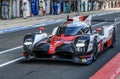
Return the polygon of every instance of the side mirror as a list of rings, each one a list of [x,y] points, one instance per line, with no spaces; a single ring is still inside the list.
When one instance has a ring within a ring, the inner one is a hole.
[[[96,32],[99,32],[103,30],[100,28],[96,28]]]
[[[99,34],[102,34],[102,28],[96,28],[96,32]]]
[[[84,16],[80,16],[79,19],[80,21],[84,21],[85,19],[85,17]]]
[[[45,28],[41,27],[40,26],[39,30],[41,34],[44,29],[45,31]]]

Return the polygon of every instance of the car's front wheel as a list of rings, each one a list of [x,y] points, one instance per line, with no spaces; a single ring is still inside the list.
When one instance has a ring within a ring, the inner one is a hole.
[[[92,49],[93,60],[94,62],[97,58],[98,54],[98,50],[97,39],[95,38],[93,42],[93,51]]]
[[[22,54],[23,58],[24,56],[23,61],[29,61],[30,60],[30,56],[27,52],[23,52]]]

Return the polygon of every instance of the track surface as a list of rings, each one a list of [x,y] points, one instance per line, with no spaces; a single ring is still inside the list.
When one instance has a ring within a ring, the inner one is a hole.
[[[97,61],[96,61],[89,65],[77,65],[69,62],[53,61],[48,61],[32,60],[28,62],[21,62],[21,60],[18,61],[8,65],[0,68],[0,79],[87,79],[91,76],[105,64],[117,54],[120,50],[119,48],[120,46],[119,37],[120,39],[120,24],[118,24],[117,27],[117,41],[116,46],[115,48],[111,48],[102,53],[98,58]],[[3,51],[12,48],[17,47],[22,45],[22,41],[25,34],[31,32],[31,33],[34,32],[38,31],[37,28],[33,28],[35,29],[30,29],[14,32],[5,34],[1,34],[0,37],[0,51]],[[8,61],[14,60],[15,59],[21,57],[21,52],[23,52],[23,49],[22,48],[2,54],[0,54],[0,64],[2,64]],[[114,13],[114,14],[97,17],[93,17],[96,18],[105,18],[112,19],[116,17],[120,17],[120,13]],[[45,28],[45,33],[46,31],[49,35],[51,33],[52,29],[58,25],[60,24],[53,24],[55,25],[44,26]],[[97,23],[92,23],[93,25]],[[109,24],[111,23],[106,23]]]

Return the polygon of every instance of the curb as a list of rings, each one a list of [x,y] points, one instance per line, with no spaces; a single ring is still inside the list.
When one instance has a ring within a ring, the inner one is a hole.
[[[44,26],[53,24],[63,22],[65,21],[65,17],[64,19],[53,20],[55,19],[48,21],[37,24],[33,24],[32,26],[19,26],[11,28],[2,29],[0,30],[0,34],[8,33],[17,31],[27,29],[31,29],[32,28]],[[120,12],[120,11],[117,11],[113,12],[107,12],[99,14],[93,14],[92,17],[99,16],[103,15],[116,13]]]
[[[119,53],[113,58],[105,65],[92,76],[88,79],[120,79],[120,62],[117,61],[120,61],[120,53]]]

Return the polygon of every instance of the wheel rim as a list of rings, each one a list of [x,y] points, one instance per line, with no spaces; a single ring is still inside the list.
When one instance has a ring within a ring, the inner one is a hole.
[[[113,40],[112,41],[114,47],[115,44],[115,39],[116,41],[115,36],[115,34],[113,34]]]

